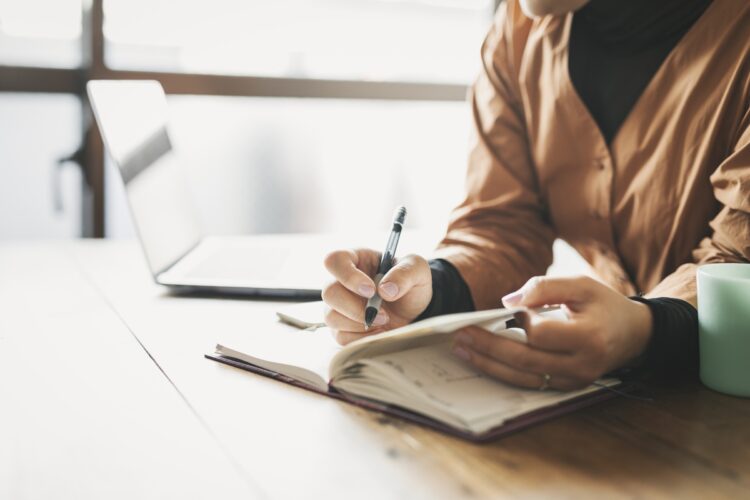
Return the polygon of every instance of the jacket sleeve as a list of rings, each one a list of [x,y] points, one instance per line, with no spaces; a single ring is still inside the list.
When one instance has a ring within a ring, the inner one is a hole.
[[[502,296],[522,286],[532,275],[544,275],[552,260],[552,244],[555,237],[539,192],[535,170],[530,155],[523,111],[519,95],[517,70],[531,21],[523,16],[516,1],[509,0],[501,4],[492,27],[482,46],[482,69],[471,90],[473,129],[466,181],[466,197],[452,213],[446,235],[436,250],[435,257],[447,260],[456,268],[468,286],[476,309],[499,307]]]
[[[707,263],[738,262],[750,262],[750,108],[748,108],[741,123],[739,136],[731,154],[719,165],[710,178],[715,196],[722,208],[717,215],[710,223],[710,236],[704,239],[693,252],[693,262],[684,264],[663,280],[652,290],[648,293],[646,297],[670,297],[682,299],[696,306],[696,270],[699,265]]]

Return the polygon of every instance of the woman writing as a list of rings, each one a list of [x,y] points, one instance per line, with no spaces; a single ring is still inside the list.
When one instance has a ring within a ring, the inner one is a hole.
[[[322,294],[329,308],[325,320],[342,343],[433,315],[502,306],[564,304],[568,320],[525,316],[528,344],[518,344],[473,327],[457,333],[453,353],[502,381],[525,387],[569,389],[587,385],[604,374],[623,368],[648,367],[686,374],[697,370],[696,266],[709,262],[748,262],[750,256],[750,4],[742,0],[628,0],[510,0],[501,5],[481,51],[482,70],[471,91],[474,133],[468,166],[465,200],[453,212],[446,235],[430,261],[415,255],[403,257],[378,285],[384,304],[372,330],[363,327],[364,303],[376,291],[372,279],[380,255],[374,250],[343,250],[330,253],[325,264],[336,280]],[[567,241],[593,266],[599,278],[541,278],[552,261],[552,244],[556,236]]]

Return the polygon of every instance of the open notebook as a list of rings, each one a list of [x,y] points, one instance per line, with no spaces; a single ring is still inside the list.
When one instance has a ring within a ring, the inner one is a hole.
[[[240,348],[217,345],[215,353],[205,355],[210,359],[268,376],[372,409],[391,414],[475,441],[488,440],[609,397],[614,393],[605,389],[620,382],[615,379],[604,379],[582,390],[570,392],[526,390],[507,385],[480,372],[450,353],[453,331],[469,325],[478,325],[496,334],[521,342],[525,342],[525,332],[519,328],[508,328],[509,323],[520,309],[497,309],[493,310],[448,315],[431,318],[394,330],[362,339],[342,348],[335,345],[327,329],[278,333],[271,341],[253,347],[253,352]]]

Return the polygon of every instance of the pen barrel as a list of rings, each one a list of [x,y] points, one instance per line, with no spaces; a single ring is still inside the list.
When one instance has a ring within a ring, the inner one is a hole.
[[[382,300],[377,291],[373,296],[369,298],[367,302],[366,309],[372,307],[379,310],[382,302]],[[383,273],[378,273],[373,279],[375,284],[376,290],[379,285],[384,275]]]
[[[382,300],[380,296],[376,294],[367,301],[366,310],[372,308],[373,308],[378,311],[379,311],[382,303]]]
[[[383,275],[387,273],[393,265],[396,251],[400,237],[402,227],[399,223],[394,223],[386,245],[385,251],[383,252],[378,269],[378,274]]]
[[[385,250],[381,257],[376,276],[373,278],[375,286],[375,294],[368,299],[365,310],[365,326],[369,328],[375,316],[380,309],[382,302],[381,296],[377,293],[377,289],[382,279],[390,270],[394,263],[396,251],[406,213],[405,207],[398,207],[393,223],[392,229],[387,242]]]

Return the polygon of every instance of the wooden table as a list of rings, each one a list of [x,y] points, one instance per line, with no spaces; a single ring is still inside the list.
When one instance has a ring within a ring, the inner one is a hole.
[[[652,385],[642,392],[651,402],[619,398],[527,430],[488,445],[472,444],[203,359],[218,339],[235,340],[278,326],[273,315],[277,302],[170,297],[151,281],[137,246],[131,242],[83,242],[0,244],[0,499],[51,498],[411,498],[514,497],[613,498],[750,498],[750,401],[721,395],[693,383]]]

